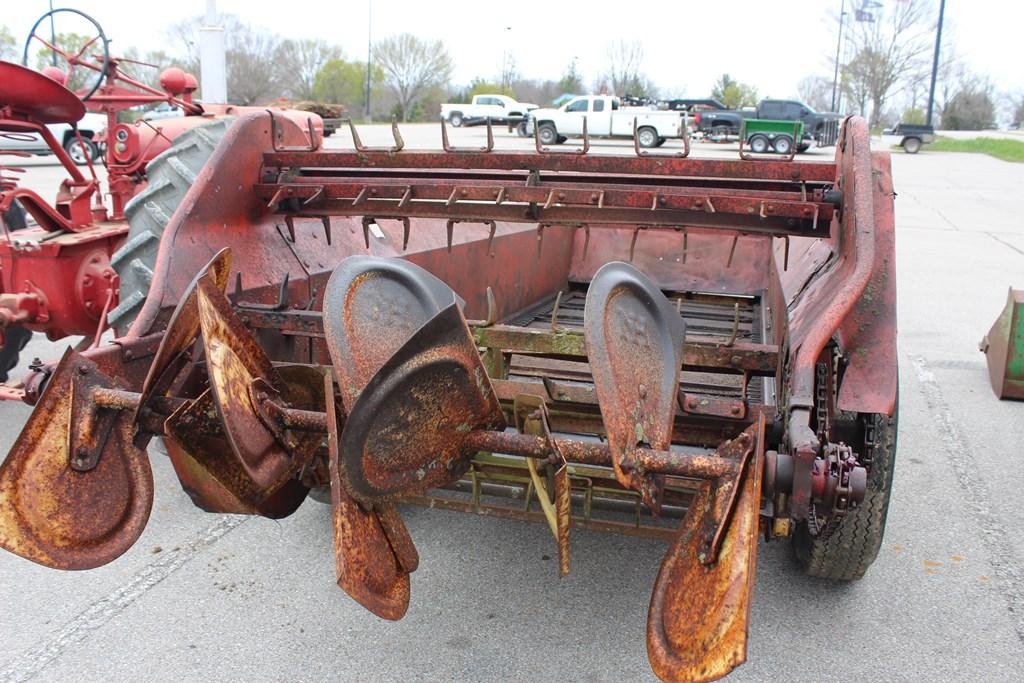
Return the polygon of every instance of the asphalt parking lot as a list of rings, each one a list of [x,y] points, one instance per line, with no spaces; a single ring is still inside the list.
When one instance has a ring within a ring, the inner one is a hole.
[[[410,507],[402,510],[421,557],[407,617],[396,624],[379,620],[354,603],[335,584],[329,509],[310,500],[285,520],[206,515],[191,504],[159,449],[151,448],[157,494],[149,524],[138,543],[117,561],[94,571],[74,573],[49,570],[7,553],[0,553],[0,681],[148,679],[167,680],[652,680],[644,646],[646,611],[664,545],[657,541],[576,531],[573,537],[573,574],[559,580],[553,542],[547,527]],[[785,543],[761,544],[747,663],[729,676],[729,681],[1024,681],[1024,469],[1017,465],[1024,441],[1024,403],[1000,402],[993,396],[978,343],[1002,308],[1008,285],[1024,287],[1024,167],[985,156],[927,152],[913,156],[893,152],[897,218],[900,388],[899,445],[893,499],[883,551],[862,582],[840,586],[798,575]],[[6,453],[30,411],[22,404],[0,403],[0,453]],[[46,160],[32,160],[23,184],[51,198],[61,174]],[[438,126],[403,126],[410,147],[440,146]],[[21,361],[56,356],[64,346],[34,339]],[[693,144],[696,156],[735,155],[735,145]],[[453,144],[482,145],[483,128],[453,131]],[[599,142],[596,153],[631,153],[630,142]],[[365,131],[365,144],[384,144],[387,126]],[[500,133],[499,144],[520,148],[534,143]],[[811,150],[811,157],[830,159],[833,150]],[[348,144],[341,132],[327,146]]]

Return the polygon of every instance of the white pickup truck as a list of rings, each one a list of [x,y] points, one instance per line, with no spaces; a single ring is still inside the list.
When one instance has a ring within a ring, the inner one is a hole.
[[[451,103],[441,104],[440,117],[455,127],[485,124],[488,119],[493,123],[518,123],[525,117],[526,113],[537,108],[536,104],[519,102],[509,97],[502,95],[475,95],[470,104],[460,103]]]
[[[530,112],[525,122],[526,134],[533,135],[535,125],[540,141],[546,145],[563,143],[568,137],[578,137],[583,135],[583,120],[587,120],[587,135],[607,137],[634,137],[634,119],[637,125],[637,136],[641,147],[658,147],[670,138],[682,138],[686,127],[685,117],[679,111],[662,111],[641,107],[622,108],[618,98],[604,95],[577,97],[567,102],[559,109],[537,109]]]

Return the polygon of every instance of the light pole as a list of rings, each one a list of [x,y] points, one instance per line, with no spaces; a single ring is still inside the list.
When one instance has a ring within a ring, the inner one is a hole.
[[[831,111],[835,112],[837,105],[838,74],[839,70],[840,53],[842,42],[843,27],[845,20],[845,0],[841,1],[841,10],[839,20],[839,29],[837,41],[837,46],[835,62],[831,104]]]
[[[940,8],[937,28],[930,87],[926,124],[932,127],[933,119],[934,99],[939,62],[941,37],[943,23],[945,0],[940,0]]]
[[[512,26],[506,26],[503,35],[503,49],[501,73],[501,94],[506,94],[506,88],[511,85],[508,71],[509,49],[509,35],[512,30]]]
[[[372,73],[372,0],[368,0],[368,17],[367,50],[367,63],[365,105],[365,117],[368,122],[371,117],[371,95]]]

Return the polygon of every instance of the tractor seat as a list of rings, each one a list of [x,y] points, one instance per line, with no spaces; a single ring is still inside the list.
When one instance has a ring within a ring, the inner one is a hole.
[[[10,107],[15,112],[45,124],[62,123],[72,124],[80,120],[85,114],[85,106],[79,97],[62,85],[41,73],[13,63],[0,60],[0,107]]]

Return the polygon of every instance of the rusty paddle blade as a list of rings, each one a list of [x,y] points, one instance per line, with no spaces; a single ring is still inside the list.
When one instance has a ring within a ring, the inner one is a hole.
[[[719,454],[725,457],[748,458],[747,466],[740,473],[734,510],[726,519],[718,559],[709,564],[702,562],[709,538],[715,536],[721,506],[716,504],[716,498],[729,498],[728,492],[721,497],[715,489],[722,482],[704,481],[693,500],[676,538],[666,553],[655,584],[648,615],[647,634],[648,655],[653,671],[665,682],[694,682],[717,680],[746,660],[747,631],[755,572],[763,456],[763,422],[719,448]]]
[[[603,422],[606,430],[616,476],[620,483],[641,493],[644,502],[656,515],[660,509],[662,482],[660,477],[645,472],[637,465],[633,453],[639,445],[667,451],[670,446],[685,336],[685,324],[675,308],[652,282],[641,272],[627,263],[610,262],[597,271],[587,293],[584,315],[584,330],[588,355]]]
[[[344,480],[352,497],[365,502],[435,488],[454,481],[466,471],[474,450],[463,446],[472,430],[504,427],[502,412],[469,329],[457,303],[452,303],[418,330],[376,373],[357,399],[348,417],[342,434],[341,453]]]
[[[0,469],[0,547],[45,566],[64,569],[89,569],[108,563],[121,555],[137,541],[148,520],[153,500],[153,477],[147,455],[132,444],[132,422],[129,413],[94,406],[89,399],[93,388],[117,389],[115,381],[103,374],[93,362],[69,349],[58,364],[33,412]]]
[[[200,332],[200,327],[197,292],[199,281],[203,279],[211,281],[216,289],[222,293],[226,290],[231,263],[231,249],[224,248],[198,273],[183,294],[173,312],[142,386],[139,407],[133,417],[134,422],[138,421],[139,414],[153,395],[165,391],[180,369],[186,351],[190,348]]]
[[[352,256],[343,260],[333,272],[325,290],[323,324],[326,343],[336,372],[344,406],[350,410],[359,394],[378,370],[418,329],[457,299],[449,287],[429,272],[407,261],[366,256]]]
[[[197,301],[212,400],[231,451],[213,459],[219,461],[232,455],[237,461],[229,465],[237,477],[220,481],[242,500],[260,510],[264,501],[274,500],[272,516],[280,516],[295,510],[307,494],[305,487],[294,485],[295,476],[318,441],[308,435],[299,442],[281,438],[269,428],[256,409],[255,401],[272,398],[291,398],[287,383],[236,315],[227,299],[211,279],[200,278],[197,289]],[[323,411],[322,395],[310,405],[297,407]],[[318,394],[322,381],[318,372],[314,385]],[[273,498],[281,490],[284,500]],[[197,450],[192,457],[203,453]]]
[[[400,620],[407,610],[410,598],[410,572],[415,570],[419,558],[403,523],[390,502],[382,515],[369,508],[364,508],[349,495],[342,481],[339,459],[339,419],[332,380],[327,376],[325,385],[334,546],[337,583],[347,594],[374,614],[385,619]]]

